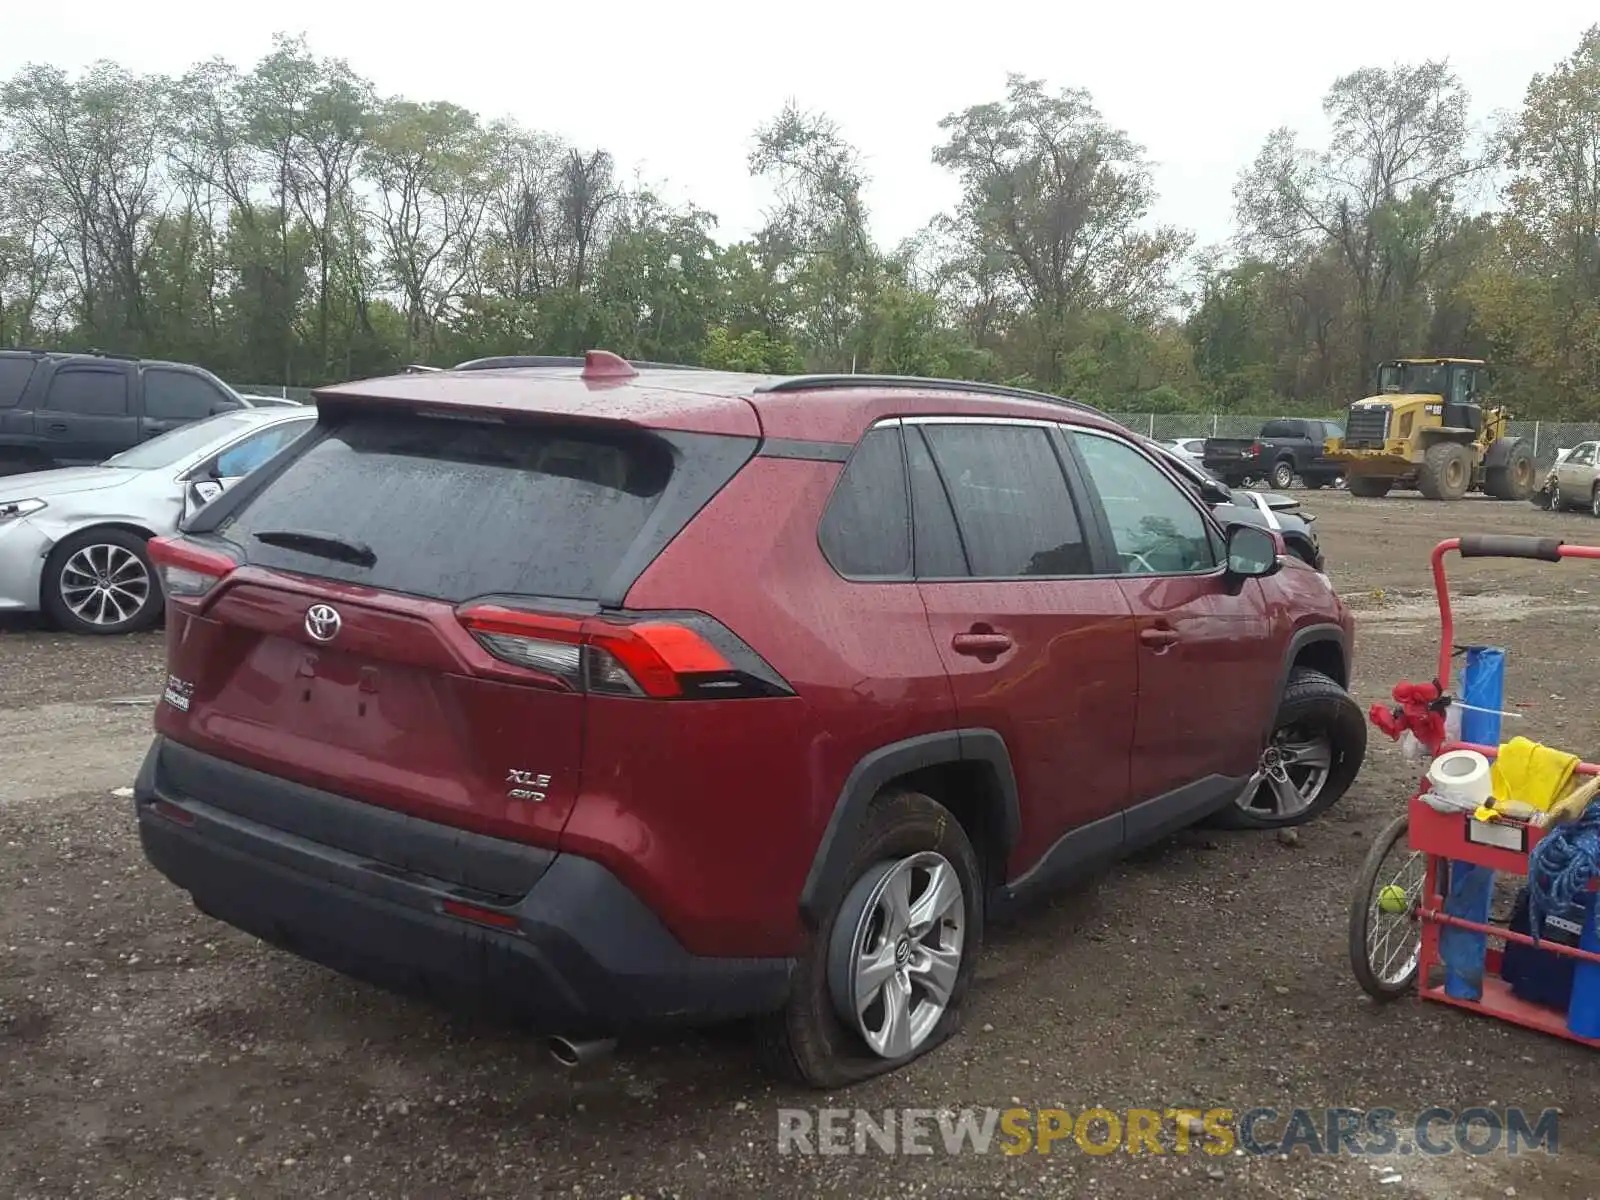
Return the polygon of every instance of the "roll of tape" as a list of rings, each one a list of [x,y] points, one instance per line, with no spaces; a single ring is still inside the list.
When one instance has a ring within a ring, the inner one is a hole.
[[[1434,792],[1458,804],[1476,806],[1488,803],[1491,795],[1490,761],[1480,752],[1468,750],[1457,750],[1441,755],[1433,761],[1428,770],[1428,779]]]

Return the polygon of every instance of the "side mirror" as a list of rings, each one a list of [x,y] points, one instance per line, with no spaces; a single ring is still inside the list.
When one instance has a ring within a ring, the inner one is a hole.
[[[202,508],[223,493],[225,487],[215,479],[206,478],[191,482],[185,490],[182,518],[185,522]]]
[[[1226,543],[1228,572],[1240,578],[1257,578],[1271,575],[1279,569],[1280,541],[1274,534],[1255,526],[1237,525],[1229,530]]]
[[[1233,495],[1231,491],[1226,485],[1215,479],[1206,478],[1199,482],[1199,489],[1202,497],[1208,504],[1226,504],[1233,502]]]

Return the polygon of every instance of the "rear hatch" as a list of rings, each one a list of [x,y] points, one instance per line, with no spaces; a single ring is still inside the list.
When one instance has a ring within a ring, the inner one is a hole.
[[[1203,444],[1202,458],[1205,463],[1227,461],[1253,457],[1257,443],[1255,439],[1231,439],[1207,438]]]
[[[571,416],[517,419],[326,404],[318,428],[260,488],[247,490],[220,516],[204,510],[183,538],[154,546],[172,597],[168,693],[156,717],[159,731],[199,750],[324,790],[490,835],[553,846],[580,788],[585,694],[649,674],[651,655],[585,650],[595,621],[619,605],[633,579],[752,454],[757,441],[751,436],[664,431]],[[610,681],[584,678],[608,661],[637,664]]]

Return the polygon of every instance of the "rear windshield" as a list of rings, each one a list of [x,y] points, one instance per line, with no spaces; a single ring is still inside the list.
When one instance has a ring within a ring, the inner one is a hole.
[[[18,356],[0,356],[0,407],[12,407],[18,403],[32,375],[35,364],[33,358]]]
[[[673,479],[675,454],[666,440],[644,433],[606,434],[574,426],[520,426],[371,413],[352,415],[336,423],[218,530],[255,564],[453,602],[500,593],[595,600],[650,521]],[[371,552],[364,563],[294,545],[272,544],[257,535],[294,544],[285,534],[322,535]]]

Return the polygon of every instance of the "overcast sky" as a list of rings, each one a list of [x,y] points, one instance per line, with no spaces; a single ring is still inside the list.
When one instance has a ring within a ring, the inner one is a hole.
[[[1587,25],[1600,20],[1596,0],[1535,0],[1481,7],[1430,0],[1322,3],[1188,2],[967,3],[816,0],[778,5],[613,0],[576,4],[521,2],[340,4],[333,0],[275,0],[237,7],[214,0],[74,0],[64,4],[17,1],[2,22],[0,76],[36,60],[76,69],[102,56],[143,72],[176,72],[213,55],[246,67],[267,52],[273,32],[305,33],[316,53],[345,58],[384,93],[447,100],[613,152],[620,168],[719,214],[722,237],[741,237],[757,225],[766,196],[744,169],[752,128],[789,100],[830,113],[866,158],[874,231],[886,245],[914,232],[956,197],[951,179],[929,161],[941,116],[1001,97],[1007,71],[1090,90],[1103,114],[1147,147],[1161,195],[1156,218],[1195,230],[1203,244],[1229,234],[1232,183],[1271,129],[1285,124],[1315,136],[1321,129],[1320,98],[1335,76],[1363,66],[1447,56],[1471,88],[1477,119],[1519,104],[1529,78],[1571,53]]]

